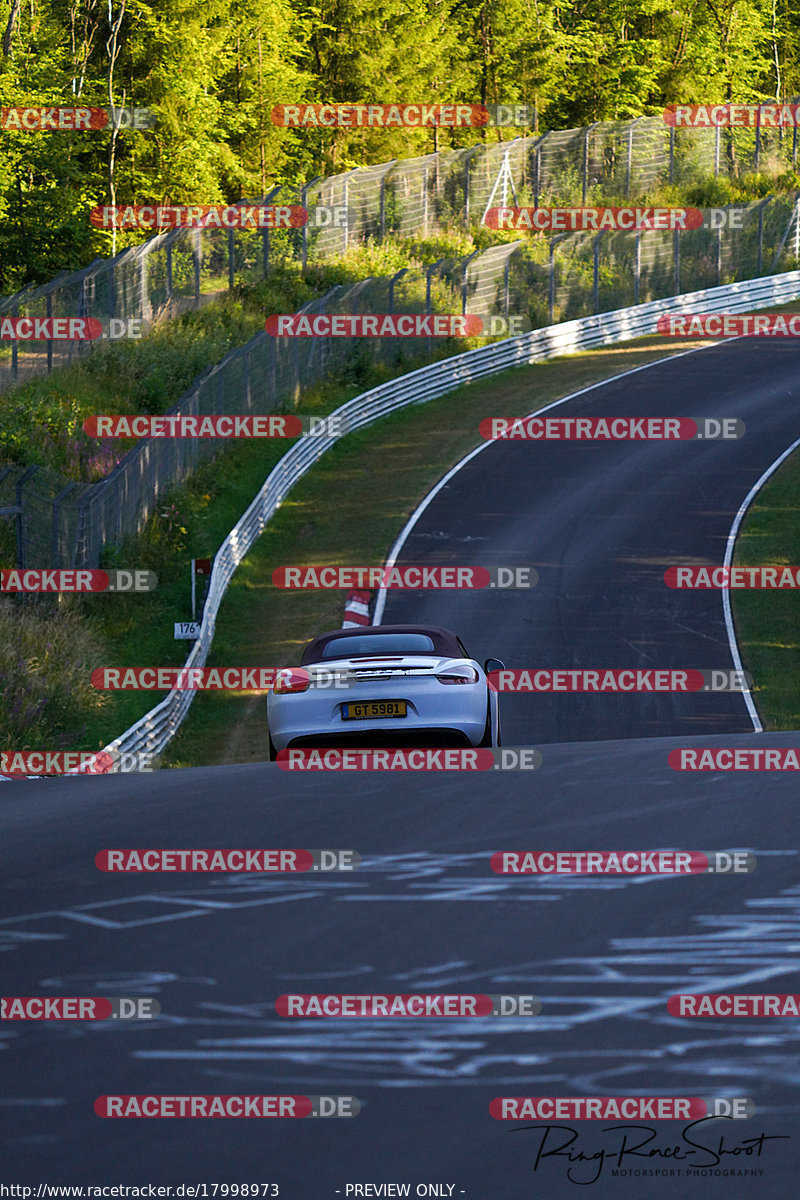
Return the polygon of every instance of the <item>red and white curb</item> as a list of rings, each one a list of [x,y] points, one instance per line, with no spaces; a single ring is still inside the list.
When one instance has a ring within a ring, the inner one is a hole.
[[[368,590],[351,590],[346,593],[344,617],[341,628],[350,628],[369,625],[370,621],[369,611],[372,593]]]

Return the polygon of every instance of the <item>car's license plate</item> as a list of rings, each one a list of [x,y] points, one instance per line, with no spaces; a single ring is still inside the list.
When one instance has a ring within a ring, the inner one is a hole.
[[[407,713],[407,702],[403,700],[387,700],[356,703],[342,703],[342,720],[372,719],[405,717]]]

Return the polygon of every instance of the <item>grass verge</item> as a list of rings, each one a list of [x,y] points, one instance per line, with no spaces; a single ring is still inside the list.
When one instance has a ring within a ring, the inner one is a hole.
[[[744,665],[754,678],[754,697],[765,730],[800,730],[800,597],[795,589],[787,590],[744,590],[732,592],[732,605],[738,642]],[[735,566],[774,565],[797,565],[800,561],[800,453],[795,452],[775,473],[758,494],[747,513],[737,538],[734,559]]]

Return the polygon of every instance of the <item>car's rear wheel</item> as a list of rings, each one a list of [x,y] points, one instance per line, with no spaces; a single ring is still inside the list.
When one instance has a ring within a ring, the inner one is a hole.
[[[501,745],[499,718],[498,713],[498,722],[496,731],[493,731],[491,698],[487,698],[487,712],[486,723],[483,735],[479,745],[481,747],[492,747]]]

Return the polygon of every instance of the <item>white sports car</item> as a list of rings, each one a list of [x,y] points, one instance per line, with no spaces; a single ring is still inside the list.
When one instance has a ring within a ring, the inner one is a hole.
[[[270,761],[280,749],[308,747],[500,746],[498,693],[487,682],[487,672],[504,669],[501,660],[488,658],[481,668],[454,633],[436,626],[410,625],[386,625],[333,630],[316,637],[305,647],[299,668],[281,670],[267,699]]]

